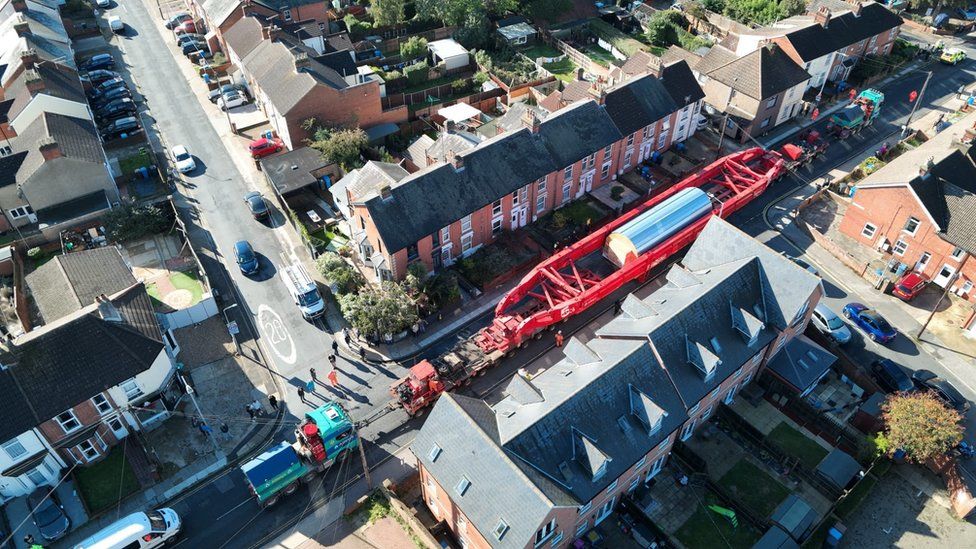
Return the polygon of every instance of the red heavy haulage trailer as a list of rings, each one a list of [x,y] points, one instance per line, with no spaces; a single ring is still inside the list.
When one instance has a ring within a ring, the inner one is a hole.
[[[394,406],[402,406],[411,416],[432,404],[442,393],[463,386],[547,328],[587,309],[632,280],[641,279],[670,256],[688,246],[698,235],[712,215],[727,217],[759,195],[786,170],[786,163],[779,153],[756,147],[723,157],[539,264],[496,305],[494,322],[474,336],[459,343],[448,353],[432,361],[425,360],[412,367],[409,375],[390,386]]]

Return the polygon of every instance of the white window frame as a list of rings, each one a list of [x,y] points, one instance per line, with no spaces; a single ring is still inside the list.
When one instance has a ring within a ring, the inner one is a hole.
[[[909,247],[908,243],[900,239],[898,239],[892,247],[892,253],[899,256],[903,256],[907,251]]]
[[[750,372],[743,379],[741,383],[742,386],[744,386],[750,382],[754,373]]]
[[[536,184],[536,192],[539,194],[545,194],[547,191],[547,178],[543,177],[538,180]]]
[[[440,237],[441,245],[443,246],[451,242],[450,235],[450,225],[443,227],[440,231]]]
[[[40,471],[38,466],[27,471],[24,475],[31,482],[36,486],[40,486],[44,484],[48,481],[47,477]],[[35,474],[40,475],[41,480],[39,481],[31,477],[32,473]]]
[[[132,378],[120,384],[120,386],[124,392],[129,402],[142,396],[145,394],[135,378]]]
[[[634,466],[635,469],[638,469],[644,465],[646,461],[647,457],[648,456],[643,456]]]
[[[472,228],[472,218],[471,214],[469,214],[462,218],[461,219],[461,232],[466,233],[471,232]]]
[[[461,478],[455,486],[455,491],[458,496],[464,496],[466,492],[471,486],[471,482],[466,477],[462,476]]]
[[[877,227],[871,223],[865,223],[864,227],[863,227],[861,232],[861,236],[868,239],[873,239],[877,231]]]
[[[503,228],[502,225],[502,218],[500,217],[492,220],[491,225],[491,235],[496,236],[501,233]]]
[[[500,541],[504,536],[510,528],[506,521],[500,518],[498,522],[493,530],[493,534],[496,539]]]
[[[615,479],[610,485],[609,484],[606,490],[608,494],[612,493],[613,490],[617,487],[619,479]]]
[[[567,204],[571,199],[571,192],[572,182],[567,180],[562,186],[562,191],[561,204]]]
[[[573,178],[574,172],[574,165],[570,165],[563,169],[563,177],[564,181],[568,181],[571,182]]]
[[[428,458],[429,458],[431,462],[435,462],[440,455],[442,450],[437,444],[433,444],[428,454]]]
[[[957,262],[961,261],[964,256],[966,252],[963,249],[956,247],[951,254],[951,258]]]
[[[95,408],[99,413],[100,415],[104,415],[112,411],[112,405],[105,396],[101,393],[100,393],[92,397],[91,401]]]
[[[7,455],[13,460],[17,460],[28,453],[26,447],[20,442],[18,438],[14,438],[6,442],[2,446]],[[11,449],[16,446],[20,448],[21,452],[15,452]]]
[[[626,140],[626,145],[628,148],[633,146],[635,140],[636,132],[628,135],[627,142]]]
[[[611,169],[611,163],[612,162],[608,161],[602,165],[601,170],[601,180],[609,177]]]
[[[737,391],[739,385],[733,385],[727,393],[723,401],[726,405],[730,405],[733,401]]]
[[[692,435],[697,424],[697,419],[695,419],[685,424],[680,435],[680,440],[685,441],[689,439]]]
[[[664,439],[658,446],[658,450],[662,450],[667,447],[670,443],[671,439],[670,435]]]
[[[494,217],[502,215],[503,211],[503,206],[502,199],[499,199],[492,203],[492,216]]]
[[[765,104],[765,108],[768,109],[773,108],[775,105],[778,97],[774,96],[766,100]]]
[[[8,211],[12,219],[18,219],[35,213],[29,205],[24,205],[12,209]]]
[[[75,431],[81,428],[82,426],[81,422],[77,418],[72,409],[69,409],[56,416],[55,415],[55,419],[63,431],[67,434]],[[63,422],[61,417],[66,414],[70,415],[70,419]],[[75,426],[69,429],[64,425],[72,423],[70,422],[75,422]]]
[[[605,162],[609,162],[612,155],[612,152],[613,144],[609,144],[611,145],[606,146],[603,151],[603,159]]]
[[[547,195],[545,194],[538,194],[536,201],[536,215],[541,213],[546,209]]]
[[[548,539],[552,537],[555,531],[556,523],[556,519],[554,516],[550,521],[537,531],[534,546],[537,547],[545,543]]]
[[[286,8],[282,10],[282,16],[285,22],[290,22],[292,21],[292,17],[291,10]]]
[[[468,232],[461,235],[461,247],[462,253],[465,253],[471,249],[473,244],[473,232]]]
[[[921,224],[921,220],[910,215],[906,221],[902,231],[910,235],[914,236],[917,232]],[[914,222],[914,228],[910,230],[909,226],[913,224]]]
[[[462,532],[466,532],[467,522],[464,516],[460,513],[458,513],[455,522],[456,527],[457,531]]]
[[[589,521],[586,517],[582,522],[577,525],[576,532],[575,536],[578,538],[582,537],[585,532],[589,529]]]

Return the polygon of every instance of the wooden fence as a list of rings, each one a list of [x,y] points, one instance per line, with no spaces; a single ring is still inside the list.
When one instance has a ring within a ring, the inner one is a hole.
[[[455,93],[453,82],[436,86],[415,92],[403,93],[388,93],[387,96],[381,99],[381,103],[384,110],[407,105],[423,104],[428,102],[428,97],[436,97],[434,98],[449,97]],[[462,80],[470,87],[473,75],[468,71],[464,76],[459,76],[457,80]]]
[[[585,71],[599,78],[605,78],[609,77],[609,67],[605,67],[593,60],[586,54],[578,50],[568,43],[556,37],[547,31],[542,32],[543,41],[562,52],[571,60]]]

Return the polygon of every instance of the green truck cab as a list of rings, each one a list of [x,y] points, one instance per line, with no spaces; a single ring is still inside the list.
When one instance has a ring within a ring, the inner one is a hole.
[[[872,88],[863,91],[847,106],[831,116],[827,130],[842,139],[847,137],[852,133],[868,125],[879,115],[885,96],[881,91]]]
[[[328,403],[307,413],[295,430],[296,441],[292,443],[284,441],[240,466],[251,490],[262,507],[274,505],[283,496],[295,492],[301,483],[308,483],[358,446],[359,442],[355,427],[342,407],[335,403]]]

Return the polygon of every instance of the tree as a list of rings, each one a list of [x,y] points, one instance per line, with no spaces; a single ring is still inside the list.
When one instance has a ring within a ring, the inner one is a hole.
[[[702,0],[702,4],[704,8],[712,12],[720,14],[724,12],[725,6],[725,0]]]
[[[806,6],[804,0],[780,0],[779,9],[781,19],[803,14],[806,12]]]
[[[316,258],[316,267],[319,273],[332,285],[334,285],[337,294],[343,295],[355,292],[366,283],[364,277],[352,266],[344,260],[337,254],[331,252],[327,252]]]
[[[571,9],[573,5],[571,0],[531,0],[526,7],[526,12],[533,20],[543,20],[548,22],[552,22]]]
[[[115,242],[125,242],[139,239],[154,234],[161,233],[167,230],[173,221],[163,210],[154,205],[137,206],[129,202],[125,202],[118,206],[113,208],[104,214],[103,221],[108,239]]]
[[[679,40],[677,28],[673,23],[661,17],[654,16],[647,26],[646,37],[651,44],[660,47],[666,47],[677,44]]]
[[[358,293],[342,295],[339,299],[340,306],[344,316],[359,333],[378,338],[388,335],[394,335],[409,328],[418,321],[416,307],[399,283],[383,282],[381,289],[367,288]]]
[[[369,140],[365,131],[360,128],[346,129],[330,129],[320,128],[315,131],[313,139],[309,140],[309,146],[319,151],[326,160],[337,163],[345,170],[353,169],[361,165],[361,153],[368,146]]]
[[[960,423],[963,417],[956,411],[948,407],[932,392],[906,393],[890,396],[883,406],[883,417],[885,424],[885,440],[889,454],[899,450],[904,451],[908,460],[919,463],[947,452],[962,440],[963,429]]]
[[[401,57],[406,61],[415,59],[426,55],[428,45],[428,41],[423,36],[411,36],[408,39],[401,43],[399,49]]]
[[[370,12],[373,18],[375,26],[380,27],[401,25],[405,20],[405,4],[404,0],[371,0],[371,7]]]
[[[491,24],[485,10],[479,7],[471,10],[466,14],[464,20],[455,33],[455,37],[458,42],[470,50],[472,49],[484,47],[488,41],[489,35],[489,29]]]

